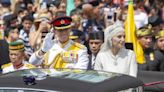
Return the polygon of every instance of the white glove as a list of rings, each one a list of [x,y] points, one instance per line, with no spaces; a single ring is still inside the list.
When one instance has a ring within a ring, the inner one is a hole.
[[[47,34],[43,41],[43,45],[41,49],[43,52],[47,52],[50,48],[51,50],[51,48],[53,45],[54,44],[53,39],[54,33],[50,32],[51,33],[47,33]]]

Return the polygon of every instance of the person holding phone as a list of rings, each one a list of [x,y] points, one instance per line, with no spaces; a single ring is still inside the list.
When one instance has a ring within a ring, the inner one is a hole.
[[[48,32],[49,29],[50,31],[50,23],[49,25],[50,20],[50,16],[48,14],[42,13],[43,14],[39,14],[37,18],[36,18],[34,22],[35,28],[36,31],[33,31],[29,34],[31,35],[29,39],[30,39],[30,43],[32,47],[34,50],[34,51],[38,50],[41,46],[41,44],[43,41],[43,40]]]
[[[29,62],[32,64],[37,66],[42,65],[43,68],[74,68],[87,69],[88,64],[89,60],[88,58],[87,49],[85,46],[75,42],[70,39],[69,39],[71,28],[71,24],[72,20],[70,17],[66,16],[59,16],[61,17],[56,17],[51,23],[52,26],[54,30],[48,33],[45,38],[43,42],[43,43],[42,47],[31,56]],[[55,39],[52,38],[55,36]]]

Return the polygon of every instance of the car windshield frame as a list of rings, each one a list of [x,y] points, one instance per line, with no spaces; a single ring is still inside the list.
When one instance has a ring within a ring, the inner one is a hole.
[[[47,69],[39,68],[36,68],[32,69],[28,69],[20,70],[12,72],[5,74],[3,74],[3,77],[8,77],[23,76],[21,77],[26,76],[33,76],[38,80],[44,79],[44,78],[48,76],[50,77],[63,78],[67,78],[69,79],[82,81],[94,83],[98,83],[110,78],[116,77],[117,76],[121,76],[122,74],[115,73],[102,71],[91,70],[77,69],[64,68],[56,69]],[[1,75],[0,77],[2,77]]]
[[[20,88],[24,88],[28,87],[36,89],[42,89],[59,91],[64,92],[118,92],[116,91],[122,92],[122,90],[128,90],[128,89],[141,87],[143,86],[143,82],[140,80],[134,77],[127,75],[109,72],[95,70],[91,70],[71,69],[48,69],[36,68],[34,69],[30,69],[20,70],[0,75],[0,80],[2,84],[0,84],[0,87],[7,87]]]

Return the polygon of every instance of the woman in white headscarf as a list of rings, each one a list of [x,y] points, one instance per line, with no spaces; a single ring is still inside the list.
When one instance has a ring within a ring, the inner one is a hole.
[[[104,44],[103,44],[101,49],[97,56],[94,68],[96,70],[100,70],[112,72],[124,74],[136,77],[137,75],[137,65],[135,55],[133,51],[125,48],[124,46],[125,42],[125,34],[124,29],[122,23],[118,22],[117,22],[111,26],[107,27],[104,32],[105,32],[105,39]]]

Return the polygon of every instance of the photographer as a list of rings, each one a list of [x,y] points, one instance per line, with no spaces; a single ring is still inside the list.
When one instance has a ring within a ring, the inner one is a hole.
[[[30,40],[32,41],[30,43],[32,47],[35,51],[39,49],[41,45],[42,41],[45,37],[45,36],[48,32],[49,29],[50,31],[49,18],[48,14],[43,14],[45,13],[41,14],[38,16],[39,17],[35,19],[35,24],[34,22],[35,26],[35,30],[37,31],[30,32],[32,33],[30,34],[34,36],[31,36]]]

